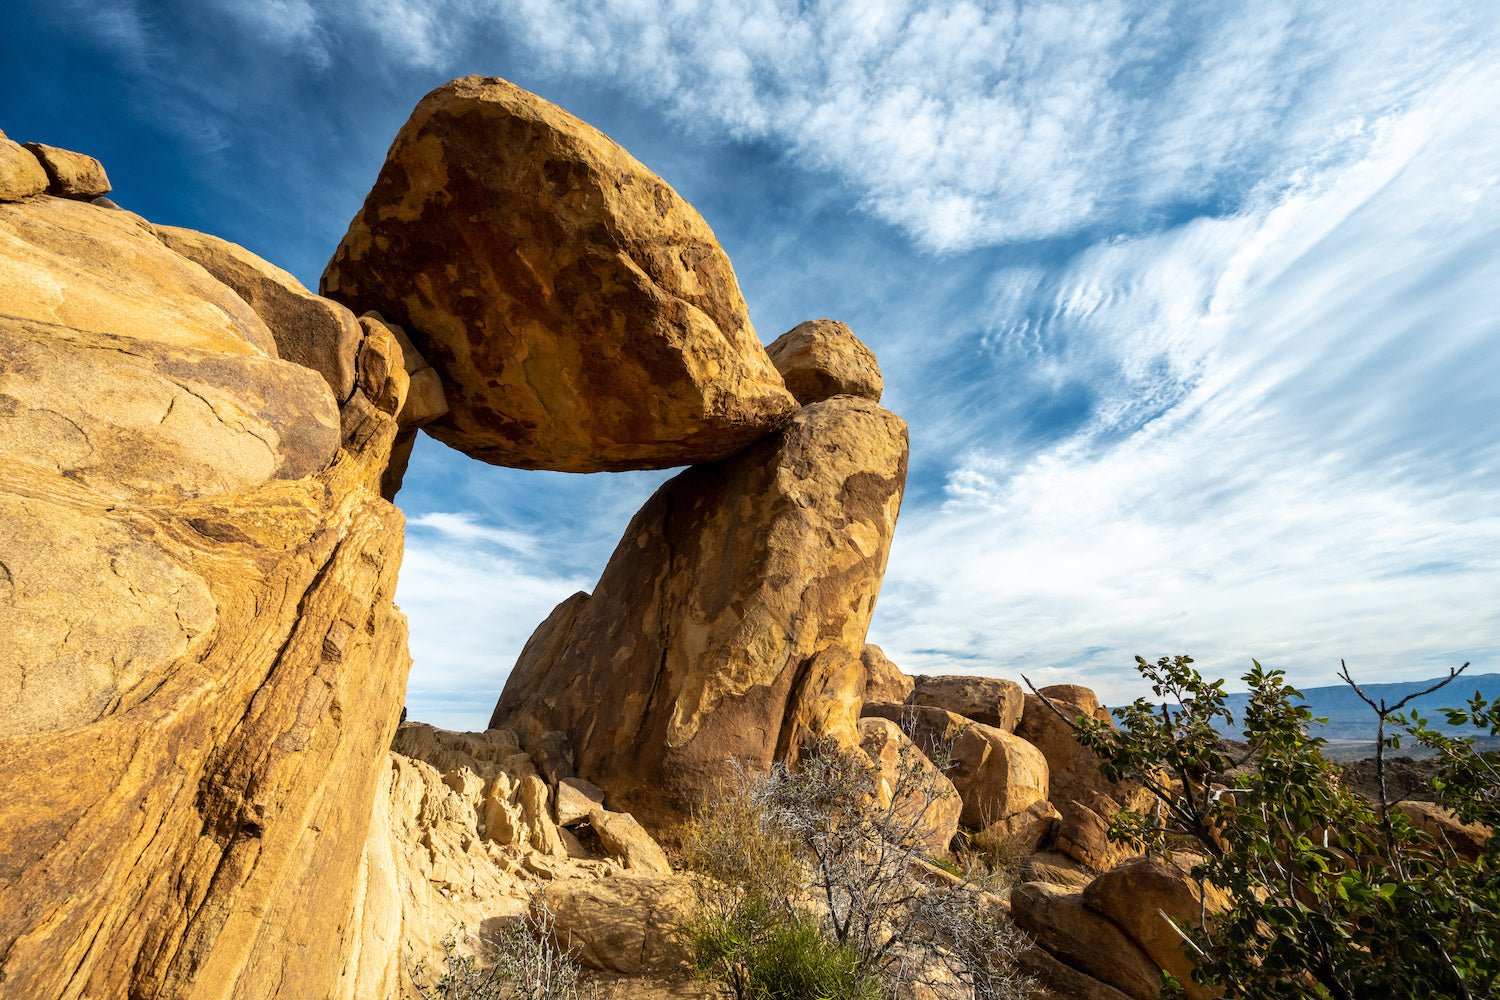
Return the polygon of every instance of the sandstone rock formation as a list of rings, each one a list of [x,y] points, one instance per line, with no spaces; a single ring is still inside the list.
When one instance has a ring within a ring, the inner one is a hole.
[[[39,161],[47,176],[49,193],[66,198],[90,199],[108,194],[112,189],[103,167],[97,159],[87,155],[36,142],[29,142],[24,145]]]
[[[1039,750],[1011,734],[934,707],[906,705],[874,704],[864,706],[864,716],[887,719],[901,726],[930,759],[948,762],[945,771],[963,799],[962,823],[979,830],[995,822],[1010,819],[1048,798],[1048,764]]]
[[[778,753],[787,753],[798,722],[811,730],[822,720],[844,720],[852,731],[825,734],[854,747],[853,721],[865,682],[823,664],[849,662],[824,652],[837,647],[858,662],[883,572],[907,470],[906,428],[900,419],[864,399],[841,397],[804,407],[783,430],[725,462],[689,469],[664,485],[633,519],[592,596],[578,594],[558,606],[527,643],[498,703],[491,725],[517,729],[529,741],[554,728],[572,737],[578,771],[653,828],[687,814],[736,759],[763,771]]]
[[[685,962],[687,956],[677,930],[692,911],[696,901],[691,886],[681,877],[624,874],[597,880],[561,880],[548,885],[543,896],[555,919],[555,936],[560,947],[571,949],[582,965],[627,975],[676,972]]]
[[[0,131],[0,201],[15,201],[45,192],[48,185],[47,175],[40,162],[32,152],[10,139]]]
[[[963,675],[922,676],[915,679],[914,688],[906,700],[910,704],[937,707],[1007,732],[1014,732],[1020,720],[1024,703],[1022,690],[1016,682],[1003,679]]]
[[[319,374],[279,357],[271,330],[232,290],[168,248],[139,216],[86,203],[39,196],[0,209],[0,561],[5,567],[0,619],[10,645],[0,673],[8,708],[1,742],[0,963],[7,993],[27,997],[250,996],[331,996],[354,935],[344,929],[356,898],[361,852],[408,668],[404,620],[391,603],[401,551],[401,515],[365,485],[384,468],[396,419],[356,398],[341,410]]]
[[[789,418],[796,405],[759,343],[728,260],[702,217],[667,185],[605,136],[552,104],[496,78],[469,77],[446,84],[424,98],[397,137],[378,179],[324,274],[322,292],[360,312],[374,309],[401,326],[442,375],[451,409],[428,432],[459,450],[493,464],[577,472],[662,467],[721,459],[757,441]]]
[[[886,655],[878,645],[866,644],[860,656],[866,672],[866,684],[863,702],[903,703],[910,694],[914,685],[913,679],[904,674]]]
[[[844,394],[857,396],[879,402],[884,382],[874,353],[856,337],[847,325],[836,320],[820,319],[803,323],[784,334],[767,347],[766,351],[793,396],[804,405]]]
[[[860,747],[877,770],[880,778],[880,808],[892,804],[901,829],[912,829],[928,854],[945,855],[958,831],[963,802],[952,782],[916,746],[895,722],[881,718],[866,718],[859,721]]]
[[[1083,891],[1041,882],[1018,885],[1011,893],[1011,911],[1018,925],[1034,936],[1040,946],[1067,965],[1137,1000],[1153,1000],[1160,995],[1161,977],[1156,964],[1113,923],[1084,905]]]

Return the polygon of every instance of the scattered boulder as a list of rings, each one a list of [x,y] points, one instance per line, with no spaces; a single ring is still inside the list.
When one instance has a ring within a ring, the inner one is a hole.
[[[1152,857],[1135,857],[1104,873],[1082,891],[1084,905],[1115,923],[1158,967],[1174,974],[1193,1000],[1207,1000],[1217,992],[1192,982],[1193,966],[1182,938],[1169,921],[1185,932],[1228,907],[1229,899],[1218,889],[1193,879],[1188,872],[1196,858],[1179,854],[1172,864]]]
[[[1109,840],[1108,830],[1115,814],[1120,811],[1120,804],[1102,793],[1094,793],[1087,802],[1071,799],[1058,803],[1059,819],[1055,839],[1055,849],[1095,871],[1105,871],[1127,859],[1139,855],[1138,850],[1126,844]]]
[[[913,690],[906,700],[910,704],[938,707],[992,727],[1013,733],[1020,720],[1024,704],[1023,693],[1017,682],[995,678],[961,675],[923,676],[915,678]]]
[[[367,332],[349,309],[310,292],[289,273],[265,261],[239,245],[217,237],[177,227],[157,226],[154,231],[169,248],[199,265],[238,294],[265,323],[274,336],[280,357],[322,374],[338,402],[347,401],[353,389],[361,344]]]
[[[1155,1000],[1160,994],[1162,980],[1156,964],[1112,922],[1087,907],[1083,899],[1083,891],[1040,882],[1017,885],[1010,895],[1011,912],[1017,924],[1033,936],[1041,947],[1066,964],[1138,1000]]]
[[[6,137],[4,133],[0,131],[0,201],[15,201],[31,197],[46,191],[49,183],[47,175],[41,163],[31,151]]]
[[[1062,962],[1041,947],[1030,947],[1018,956],[1017,964],[1021,970],[1035,979],[1045,989],[1035,1000],[1129,1000],[1126,994]]]
[[[671,865],[662,849],[633,816],[627,813],[612,812],[596,805],[588,815],[589,824],[608,854],[619,859],[627,869],[658,874],[671,874]]]
[[[941,765],[963,799],[962,823],[979,830],[997,821],[1007,820],[1048,798],[1048,769],[1046,760],[1037,749],[1009,733],[931,706],[875,704],[864,706],[864,716],[887,719],[898,724],[927,756]]]
[[[861,660],[865,667],[867,678],[863,702],[903,703],[910,694],[914,685],[913,679],[905,674],[890,660],[879,646],[866,643],[861,654]]]
[[[1066,887],[1083,888],[1092,882],[1096,876],[1093,872],[1070,857],[1051,851],[1040,851],[1024,859],[1018,869],[1018,882],[1045,882]]]
[[[952,782],[934,765],[906,735],[896,723],[884,718],[864,718],[859,721],[860,747],[878,771],[881,783],[879,805],[883,807],[895,798],[897,816],[916,830],[926,851],[933,855],[945,855],[957,833],[963,802]]]
[[[592,812],[603,807],[605,796],[604,791],[592,783],[578,777],[565,777],[556,782],[556,792],[555,810],[558,826],[567,827],[587,820]]]
[[[553,930],[558,947],[570,950],[584,967],[629,975],[676,972],[688,958],[676,929],[692,915],[696,898],[688,880],[682,877],[623,874],[603,879],[555,882],[546,887],[543,898],[554,920]]]
[[[797,402],[805,405],[840,395],[852,395],[879,402],[883,388],[882,376],[874,353],[854,335],[847,325],[836,320],[820,319],[805,322],[785,333],[766,348],[767,353]]]
[[[858,743],[847,709],[863,692],[863,678],[824,666],[848,661],[821,657],[830,648],[861,651],[884,568],[905,479],[907,447],[905,423],[867,400],[841,397],[803,408],[783,430],[723,463],[689,469],[663,485],[632,521],[592,595],[577,594],[560,604],[530,638],[506,684],[490,724],[519,731],[528,746],[548,730],[562,730],[573,742],[578,773],[606,789],[612,801],[658,831],[688,816],[737,760],[753,771],[766,771],[800,725],[845,719],[851,732],[825,734],[850,747]]]
[[[1395,804],[1393,808],[1402,812],[1414,826],[1425,831],[1439,843],[1450,848],[1459,856],[1469,860],[1478,858],[1494,831],[1482,824],[1462,822],[1452,810],[1428,801],[1405,800]]]
[[[450,412],[427,426],[430,433],[452,447],[491,464],[581,472],[665,467],[723,459],[764,437],[787,420],[797,406],[756,337],[729,261],[702,217],[666,184],[604,135],[557,107],[496,77],[455,80],[426,95],[398,135],[374,186],[323,275],[322,292],[358,311],[376,310],[401,326],[442,375]]]
[[[24,147],[31,152],[44,168],[48,181],[48,192],[60,197],[88,200],[111,193],[111,186],[101,163],[94,157],[41,143],[29,142]]]
[[[1039,800],[1021,811],[992,823],[983,830],[993,841],[1007,843],[1012,851],[1023,854],[1030,854],[1052,843],[1056,836],[1061,817],[1059,812],[1049,801]]]

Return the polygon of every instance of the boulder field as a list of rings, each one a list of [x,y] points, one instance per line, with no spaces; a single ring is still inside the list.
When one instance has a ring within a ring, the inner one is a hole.
[[[409,996],[411,956],[432,960],[457,926],[489,932],[544,903],[584,964],[619,984],[680,975],[683,954],[673,931],[694,898],[670,854],[682,822],[736,769],[760,773],[829,742],[872,762],[880,805],[905,810],[895,773],[914,759],[938,796],[919,828],[926,851],[940,860],[959,836],[1001,836],[1031,855],[1009,907],[1040,942],[1027,963],[1061,995],[1144,996],[1162,967],[1183,975],[1185,959],[1152,915],[1212,911],[1183,870],[1123,855],[1102,836],[1108,813],[1141,790],[1108,783],[1053,709],[1008,680],[907,676],[867,637],[906,486],[907,425],[879,404],[884,382],[873,352],[839,321],[810,320],[762,348],[728,259],[704,219],[666,184],[597,130],[501,79],[469,77],[439,87],[416,107],[313,293],[290,274],[220,237],[152,223],[113,204],[105,168],[86,154],[0,137],[0,624],[8,638],[0,689],[0,993],[23,998],[351,999]],[[684,466],[633,517],[593,591],[568,597],[539,625],[506,678],[487,732],[454,734],[402,718],[409,657],[405,619],[393,601],[405,525],[393,501],[419,430],[485,463],[580,472]],[[1104,717],[1091,691],[1044,688],[1063,715]]]

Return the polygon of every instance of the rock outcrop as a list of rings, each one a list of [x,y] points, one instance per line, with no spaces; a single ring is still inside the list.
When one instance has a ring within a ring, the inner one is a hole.
[[[551,729],[568,733],[574,746],[577,770],[654,829],[689,813],[736,759],[755,771],[792,750],[794,729],[858,745],[853,727],[865,679],[843,665],[857,664],[883,573],[907,470],[905,423],[867,400],[840,397],[805,407],[783,430],[727,461],[689,469],[664,485],[633,519],[592,595],[575,595],[556,609],[529,640],[499,699],[491,725],[517,729],[528,741]],[[819,720],[836,720],[849,731],[815,734]]]
[[[41,143],[29,142],[24,145],[41,164],[47,176],[49,193],[63,198],[90,199],[107,195],[112,189],[102,164],[94,157]]]
[[[913,689],[905,700],[910,704],[937,707],[1007,732],[1014,732],[1020,720],[1024,703],[1022,690],[1016,682],[1004,679],[963,675],[922,676],[915,679]]]
[[[41,163],[32,152],[0,132],[0,201],[14,201],[28,198],[46,191],[48,184],[47,175]]]
[[[341,409],[320,374],[279,357],[274,334],[236,293],[162,243],[147,222],[128,212],[42,195],[0,208],[0,597],[8,653],[0,669],[7,709],[1,740],[0,969],[7,994],[32,997],[276,997],[332,995],[356,935],[347,925],[358,891],[361,855],[409,665],[404,620],[391,601],[401,554],[401,515],[367,486],[385,467],[396,419],[356,393]]]
[[[799,403],[806,405],[839,395],[853,395],[879,402],[883,389],[882,376],[874,353],[856,337],[847,325],[836,320],[820,319],[802,323],[775,340],[765,349],[789,390]]]
[[[753,443],[786,421],[796,405],[757,339],[728,259],[702,217],[666,184],[608,138],[561,109],[498,78],[468,77],[442,86],[422,100],[397,136],[379,177],[324,274],[322,292],[360,312],[374,310],[404,327],[417,347],[442,375],[451,411],[427,428],[433,436],[470,455],[496,465],[580,472],[664,467],[721,459]]]
[[[1041,947],[1066,965],[1137,1000],[1155,1000],[1160,994],[1162,980],[1156,964],[1113,923],[1085,905],[1083,891],[1041,882],[1018,885],[1011,893],[1011,912],[1019,926],[1035,937]]]
[[[879,646],[867,643],[860,655],[866,672],[866,684],[863,702],[902,703],[912,693],[914,680],[905,674],[890,660]]]

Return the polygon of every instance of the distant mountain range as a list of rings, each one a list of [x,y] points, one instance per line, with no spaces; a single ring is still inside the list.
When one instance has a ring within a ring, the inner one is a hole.
[[[1314,734],[1329,740],[1374,740],[1376,730],[1377,716],[1348,685],[1338,685],[1300,689],[1314,716],[1327,718],[1327,724],[1313,729]],[[1439,691],[1414,700],[1401,713],[1417,708],[1433,728],[1463,734],[1478,734],[1472,726],[1454,730],[1448,725],[1438,709],[1464,706],[1477,691],[1489,698],[1500,698],[1500,673],[1472,675],[1466,673]],[[1433,678],[1429,680],[1366,684],[1362,689],[1374,700],[1394,704],[1408,694],[1431,686],[1442,678]],[[1227,696],[1227,706],[1235,718],[1235,727],[1220,727],[1225,734],[1237,738],[1250,695],[1242,693]]]

